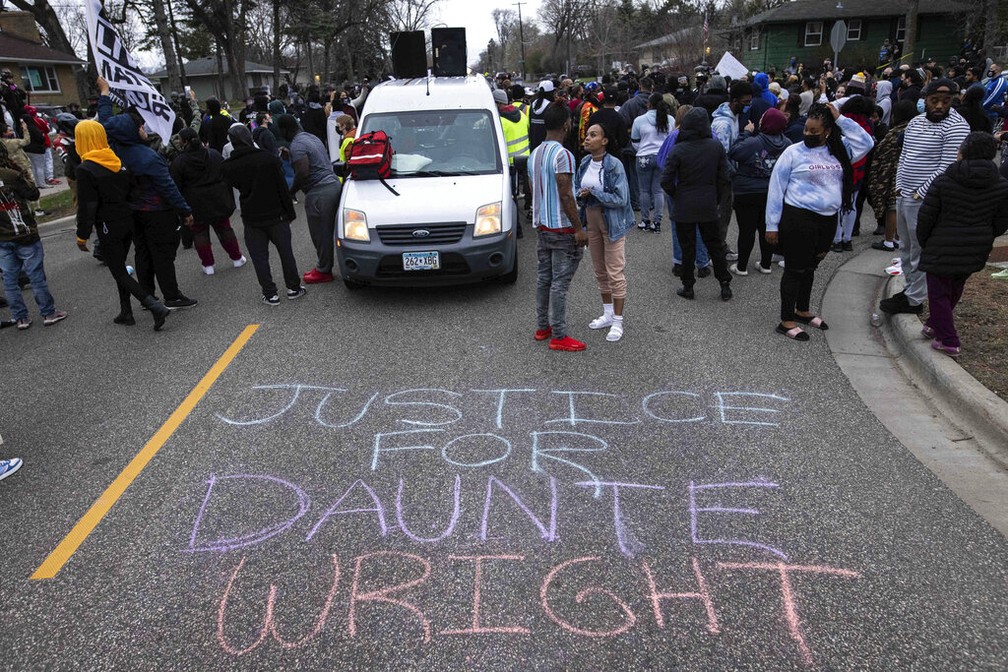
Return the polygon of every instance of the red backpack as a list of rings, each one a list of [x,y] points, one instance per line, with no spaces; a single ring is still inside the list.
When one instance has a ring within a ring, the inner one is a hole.
[[[348,149],[347,166],[352,179],[361,180],[370,180],[377,179],[394,194],[399,195],[384,179],[391,176],[391,162],[393,151],[387,134],[381,130],[377,130],[357,137]]]

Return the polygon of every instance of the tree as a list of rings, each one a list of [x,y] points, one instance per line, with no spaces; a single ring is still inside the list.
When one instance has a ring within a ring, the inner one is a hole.
[[[164,0],[151,0],[157,34],[162,52],[165,58],[169,90],[174,91],[181,91],[182,87],[178,58],[173,44],[171,31],[165,6]]]
[[[497,33],[497,42],[500,47],[500,58],[496,65],[503,70],[508,69],[507,48],[510,43],[515,31],[517,27],[517,14],[514,10],[497,8],[492,11],[491,15],[493,19]]]
[[[421,30],[427,26],[431,17],[431,13],[439,0],[389,0],[386,4],[385,13],[388,27],[393,31],[414,31]]]

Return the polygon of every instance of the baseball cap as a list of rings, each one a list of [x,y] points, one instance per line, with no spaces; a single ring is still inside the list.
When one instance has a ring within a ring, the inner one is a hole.
[[[554,91],[554,86],[552,80],[544,80],[539,83],[538,88],[547,93]]]

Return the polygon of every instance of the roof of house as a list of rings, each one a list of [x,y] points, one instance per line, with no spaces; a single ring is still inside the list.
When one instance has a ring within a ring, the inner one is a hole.
[[[756,15],[746,21],[744,25],[793,22],[826,19],[866,18],[904,15],[907,11],[906,3],[900,0],[793,0],[778,7]],[[970,10],[969,6],[946,0],[920,0],[918,13],[922,15],[929,14],[949,14]]]
[[[662,46],[675,43],[684,37],[699,30],[699,26],[692,26],[661,37],[642,43],[633,46],[633,50],[645,49]]]
[[[66,64],[86,64],[74,55],[52,49],[44,45],[25,39],[8,34],[0,32],[0,61],[7,62],[15,62],[20,64],[43,63]]]
[[[184,63],[186,77],[217,75],[217,57],[204,57]],[[253,62],[245,60],[245,74],[260,73],[273,73],[273,66]],[[168,77],[167,69],[163,69],[148,76],[157,79],[163,79]],[[224,73],[230,72],[226,59],[223,59]],[[281,73],[290,72],[285,68],[281,67]]]

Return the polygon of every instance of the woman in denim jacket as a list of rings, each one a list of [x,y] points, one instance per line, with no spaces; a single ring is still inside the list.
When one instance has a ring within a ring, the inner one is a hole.
[[[621,161],[608,150],[616,151],[613,131],[600,124],[594,124],[588,128],[583,146],[587,154],[582,160],[575,174],[574,186],[578,201],[581,219],[588,233],[591,258],[603,304],[604,313],[589,324],[590,328],[596,330],[608,327],[607,341],[619,341],[623,334],[623,312],[627,285],[624,272],[625,262],[624,246],[626,233],[634,225],[634,214],[631,207],[628,181]]]

